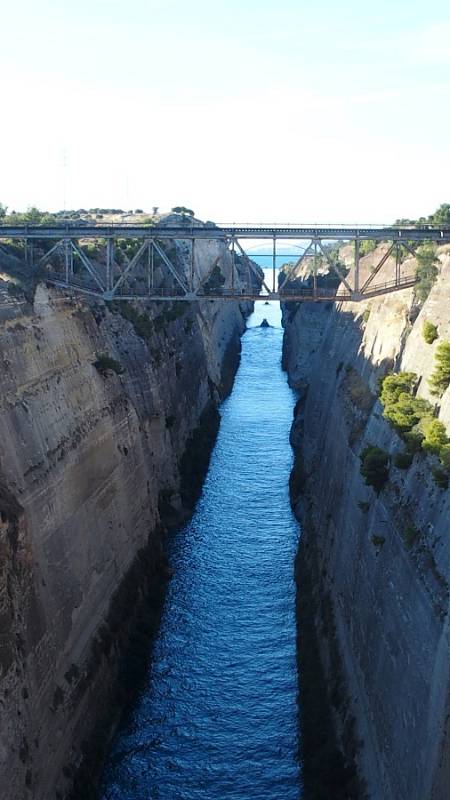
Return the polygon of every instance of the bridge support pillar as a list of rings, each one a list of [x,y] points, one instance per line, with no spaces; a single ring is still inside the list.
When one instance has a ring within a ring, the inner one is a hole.
[[[33,242],[25,238],[25,261],[27,265],[32,272],[34,265],[34,251]]]
[[[395,278],[395,282],[397,286],[400,282],[401,262],[401,245],[397,243],[396,246],[396,255]]]
[[[106,292],[109,292],[112,288],[113,283],[114,261],[114,240],[110,238],[107,239],[106,264]]]
[[[149,297],[152,293],[154,288],[154,254],[153,239],[149,239],[148,243],[147,256],[147,287]]]
[[[194,288],[195,265],[195,239],[196,238],[192,237],[191,242],[191,252],[190,267],[189,286],[190,292],[194,292],[195,286]]]
[[[272,290],[274,294],[276,291],[276,238],[274,235],[273,240],[273,254],[272,259],[273,263],[272,268],[273,277],[272,282]]]
[[[235,245],[234,236],[231,241],[231,288],[233,293],[234,293],[235,287]],[[249,292],[250,290],[250,285],[249,287]]]
[[[70,239],[64,239],[64,253],[65,275],[65,281],[68,286],[73,273],[73,253]]]
[[[313,298],[316,299],[317,297],[317,278],[318,260],[317,262],[318,256],[318,242],[316,238],[314,241],[314,251],[313,274]]]
[[[354,260],[355,264],[354,288],[355,294],[359,294],[359,287],[360,283],[359,279],[360,275],[360,242],[359,237],[356,237],[355,242]]]

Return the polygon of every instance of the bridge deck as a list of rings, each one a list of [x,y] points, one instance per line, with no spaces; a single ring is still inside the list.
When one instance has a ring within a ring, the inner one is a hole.
[[[282,302],[355,302],[413,287],[416,282],[416,278],[412,277],[376,284],[364,293],[352,292],[330,289],[318,288],[316,292],[312,287],[305,287],[300,290],[279,292],[259,293],[225,291],[218,293],[201,293],[189,292],[182,294],[177,294],[170,290],[155,290],[151,293],[138,296],[134,294],[116,294],[112,297],[106,293],[100,294],[96,290],[85,287],[82,283],[72,279],[70,283],[66,283],[59,275],[51,274],[47,277],[51,283],[62,288],[70,289],[107,300],[122,301],[130,301],[138,299],[162,302],[222,301],[243,302],[267,302],[271,301]]]
[[[256,225],[242,226],[238,225],[223,227],[211,225],[147,226],[128,224],[92,225],[66,224],[51,226],[20,226],[0,225],[0,239],[63,239],[68,237],[85,239],[100,238],[105,239],[126,238],[191,239],[262,239],[309,240],[314,238],[336,240],[372,239],[378,241],[390,240],[429,241],[450,241],[450,227],[424,226],[420,227],[400,226],[383,227],[377,226],[350,227],[314,226],[296,226],[268,227]]]

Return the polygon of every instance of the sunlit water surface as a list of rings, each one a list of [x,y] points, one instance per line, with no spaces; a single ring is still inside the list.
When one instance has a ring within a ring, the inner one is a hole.
[[[115,738],[104,773],[100,797],[105,800],[295,800],[300,796],[296,695],[297,691],[293,567],[298,528],[289,507],[288,480],[291,463],[289,435],[294,399],[280,366],[282,339],[279,305],[258,303],[242,341],[242,359],[231,396],[222,405],[220,430],[201,498],[191,521],[172,538],[169,549],[173,575],[146,685],[135,707]],[[258,327],[265,316],[273,327]]]

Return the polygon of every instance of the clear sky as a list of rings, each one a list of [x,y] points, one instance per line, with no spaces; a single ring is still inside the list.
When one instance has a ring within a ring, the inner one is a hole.
[[[0,123],[0,201],[19,211],[31,204],[50,209],[102,206],[167,210],[178,204],[191,206],[201,218],[219,221],[338,222],[380,222],[426,214],[450,199],[450,3],[412,0],[307,0],[80,0],[24,0],[2,4],[0,23],[1,116]]]

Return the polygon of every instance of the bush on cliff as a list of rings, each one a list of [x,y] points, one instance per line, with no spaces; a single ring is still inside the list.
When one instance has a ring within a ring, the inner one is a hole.
[[[429,402],[424,399],[411,396],[406,393],[402,393],[399,398],[397,403],[388,409],[385,409],[384,416],[388,418],[399,433],[402,434],[410,431],[422,421],[432,416],[433,410]]]
[[[174,301],[173,303],[167,304],[168,303],[163,304],[163,309],[154,320],[154,326],[156,331],[162,331],[167,327],[169,323],[173,322],[182,317],[189,309],[189,304],[182,301]]]
[[[380,399],[385,409],[390,406],[396,404],[400,395],[404,393],[412,394],[413,388],[417,380],[417,373],[409,372],[401,372],[397,373],[391,373],[385,376],[380,382]]]
[[[424,339],[427,344],[432,344],[438,337],[438,333],[437,326],[433,324],[433,323],[429,321],[424,321],[422,329],[422,334]]]
[[[450,443],[447,443],[440,448],[439,455],[440,460],[442,465],[443,465],[444,469],[450,472]]]
[[[345,369],[345,376],[343,384],[347,390],[353,404],[361,411],[366,414],[368,414],[372,408],[375,401],[375,397],[371,392],[367,384],[356,369],[349,365],[347,365]]]
[[[400,372],[396,374],[389,374],[382,380],[380,398],[382,404],[384,417],[389,420],[395,429],[402,435],[409,432],[425,419],[431,419],[433,415],[433,408],[427,400],[415,397],[413,393],[417,377],[415,373]]]
[[[132,324],[136,334],[144,340],[149,341],[154,333],[154,326],[152,321],[147,314],[138,312],[133,306],[126,302],[111,304],[111,310],[120,312],[121,316]]]
[[[435,368],[429,380],[430,390],[433,395],[441,396],[450,384],[450,341],[443,341],[438,345],[435,356]]]
[[[442,469],[438,468],[433,468],[432,473],[434,482],[439,488],[443,490],[447,490],[449,485],[449,477],[448,472]]]
[[[417,376],[413,373],[399,373],[386,376],[382,381],[380,398],[384,408],[383,413],[397,431],[406,444],[406,451],[395,456],[394,461],[395,466],[402,469],[408,468],[412,461],[413,454],[422,451],[438,456],[443,467],[450,472],[450,441],[443,423],[434,417],[434,410],[430,403],[425,399],[414,397],[413,392]],[[435,381],[442,386],[445,381],[450,381],[450,343],[447,342],[448,348],[449,364],[448,369],[445,363],[447,348],[441,350],[440,364],[441,370],[438,377]]]
[[[389,457],[388,453],[378,447],[373,445],[368,445],[362,452],[360,456],[361,464],[360,471],[365,480],[366,484],[373,487],[378,495],[389,477]]]
[[[450,440],[448,438],[446,434],[446,429],[443,423],[437,419],[431,419],[424,427],[423,449],[438,456],[443,446],[448,444]]]
[[[405,545],[408,550],[412,548],[419,538],[421,532],[414,524],[410,523],[411,524],[406,525],[403,531],[403,540]]]
[[[413,454],[407,449],[404,451],[400,451],[395,454],[394,460],[394,464],[397,468],[402,470],[407,469],[411,466],[413,458]]]
[[[23,296],[23,289],[19,283],[14,282],[10,282],[7,284],[7,288],[8,294],[12,297],[18,297]]]
[[[407,452],[413,455],[422,451],[423,434],[420,430],[420,426],[417,426],[415,430],[409,431],[402,434],[402,438],[405,443],[406,448]]]
[[[414,396],[415,386],[417,379],[416,373],[401,373],[387,375],[380,383],[381,388],[380,399],[384,407],[383,414],[390,422],[406,444],[406,450],[410,455],[421,451],[423,442],[425,426],[433,420],[434,414],[434,409],[428,401]]]
[[[415,295],[421,304],[425,302],[438,276],[438,268],[436,265],[437,260],[436,253],[436,247],[434,243],[426,242],[418,247],[416,251],[416,257],[418,265],[416,271],[417,283],[415,287]]]
[[[108,371],[113,371],[118,375],[122,374],[124,370],[121,364],[116,360],[111,357],[107,354],[97,354],[97,359],[93,365],[100,373],[104,374]]]
[[[450,472],[450,440],[447,434],[445,426],[440,420],[434,419],[424,427],[424,437],[422,446],[424,450],[434,455],[438,456],[442,466],[447,472]],[[433,476],[435,471],[434,469]]]

